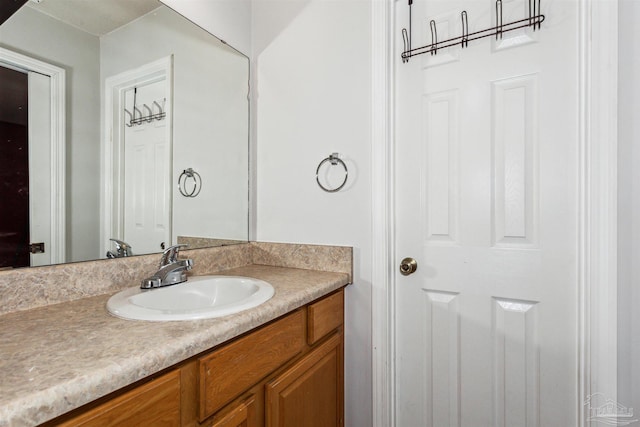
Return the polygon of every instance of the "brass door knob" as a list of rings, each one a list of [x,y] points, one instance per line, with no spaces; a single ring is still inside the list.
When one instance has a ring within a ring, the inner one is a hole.
[[[411,257],[407,257],[402,260],[400,266],[400,273],[405,276],[409,275],[413,273],[417,270],[417,261]]]

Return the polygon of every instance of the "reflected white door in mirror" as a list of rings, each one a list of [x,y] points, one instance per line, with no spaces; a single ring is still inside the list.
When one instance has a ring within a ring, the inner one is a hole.
[[[0,47],[0,67],[26,76],[24,80],[26,95],[24,99],[26,105],[15,105],[15,109],[24,110],[21,115],[28,120],[16,120],[16,115],[6,109],[12,108],[9,99],[17,90],[16,86],[3,88],[3,108],[0,120],[4,126],[21,125],[25,128],[26,144],[20,148],[28,151],[27,169],[29,178],[25,180],[24,185],[11,185],[6,190],[24,194],[27,193],[28,207],[23,213],[25,217],[20,223],[28,224],[18,240],[4,239],[0,240],[0,246],[11,243],[12,247],[8,248],[3,247],[2,253],[8,255],[8,259],[0,260],[0,267],[33,266],[65,262],[65,139],[64,135],[65,123],[65,71],[58,67]],[[15,159],[10,158],[12,150],[6,145],[14,143],[12,132],[3,133],[0,149],[0,164],[12,163]],[[6,212],[14,212],[13,198],[8,194],[3,193],[2,200],[8,204]],[[31,251],[26,259],[18,263],[11,254]],[[5,184],[20,173],[3,167],[7,174]],[[11,226],[9,219],[4,217],[2,226]],[[39,247],[37,251],[29,249]]]
[[[101,242],[105,251],[111,249],[110,238],[115,237],[125,241],[131,246],[134,253],[150,253],[159,251],[166,244],[171,245],[171,175],[172,131],[171,127],[172,101],[172,56],[151,63],[107,78],[105,84],[105,121],[107,128],[105,144],[105,170],[112,179],[104,181],[103,196],[105,220],[102,225]]]
[[[28,117],[28,139],[29,151],[28,156],[29,170],[29,238],[30,266],[39,266],[51,264],[51,253],[47,250],[51,245],[52,241],[51,206],[51,198],[55,196],[49,185],[49,178],[51,171],[51,155],[50,151],[51,131],[51,88],[50,77],[30,70],[28,74],[28,96],[29,100]],[[37,244],[41,246],[36,249]]]
[[[124,181],[122,191],[124,195],[124,240],[141,253],[152,253],[161,250],[166,242],[170,244],[171,240],[170,220],[171,202],[170,186],[171,168],[171,142],[167,133],[167,113],[158,113],[154,110],[165,109],[167,97],[166,91],[167,85],[163,76],[162,80],[138,86],[128,91],[125,97],[125,104],[131,107],[134,118],[125,124],[124,135]]]

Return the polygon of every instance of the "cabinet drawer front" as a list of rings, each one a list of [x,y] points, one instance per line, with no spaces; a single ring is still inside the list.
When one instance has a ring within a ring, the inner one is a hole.
[[[320,339],[338,327],[343,324],[344,312],[344,290],[340,291],[315,303],[308,306],[308,343],[313,344]]]
[[[200,384],[199,411],[200,421],[204,420],[253,385],[300,352],[304,346],[304,316],[303,311],[297,311],[292,314],[215,351],[211,354],[199,359],[199,376]]]
[[[179,426],[181,421],[180,396],[180,370],[175,370],[92,409],[59,425],[64,427],[69,426],[95,427],[120,426]]]

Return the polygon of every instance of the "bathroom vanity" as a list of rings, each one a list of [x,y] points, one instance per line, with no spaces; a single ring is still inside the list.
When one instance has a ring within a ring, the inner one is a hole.
[[[278,426],[342,426],[343,402],[343,289],[328,295],[227,343],[218,346],[166,371],[152,376],[122,391],[117,392],[44,425],[78,426],[145,425],[237,427]]]
[[[272,299],[254,308],[219,318],[190,321],[156,322],[124,320],[108,315],[105,304],[113,292],[7,313],[0,316],[0,357],[0,426],[70,425],[97,426],[121,425],[212,426],[343,426],[343,345],[344,287],[351,282],[351,249],[327,247],[251,243],[227,248],[215,248],[187,251],[195,260],[194,274],[217,274],[249,277],[270,282],[276,291]],[[48,276],[61,273],[57,281],[59,287],[69,286],[75,280],[67,267],[48,267]],[[144,257],[117,262],[139,265]],[[85,286],[88,264],[80,264]],[[6,282],[4,272],[0,277],[0,292]],[[134,273],[141,277],[149,273],[143,269]],[[240,265],[229,269],[229,262]]]

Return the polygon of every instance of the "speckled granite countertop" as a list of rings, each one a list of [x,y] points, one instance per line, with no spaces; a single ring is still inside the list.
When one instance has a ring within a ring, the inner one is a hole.
[[[267,281],[275,287],[275,296],[259,307],[221,318],[195,321],[162,322],[129,321],[113,317],[107,313],[105,305],[110,295],[95,296],[68,302],[6,314],[0,317],[0,426],[32,426],[46,421],[180,362],[293,310],[349,283],[348,274],[278,267],[250,265],[217,273],[253,277]]]

